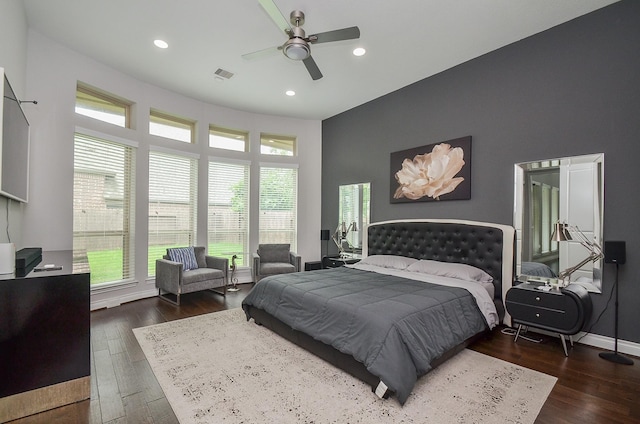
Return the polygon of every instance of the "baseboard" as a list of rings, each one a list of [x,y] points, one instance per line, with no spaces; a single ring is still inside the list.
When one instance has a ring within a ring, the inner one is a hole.
[[[127,294],[116,296],[111,296],[107,298],[94,301],[93,299],[91,302],[91,309],[92,311],[105,308],[110,308],[122,305],[121,304],[156,296],[158,293],[154,286],[153,288],[152,288]]]
[[[125,303],[152,297],[157,296],[158,292],[155,286],[153,278],[149,278],[144,284],[150,288],[121,295],[114,294],[119,288],[112,289],[110,295],[106,297],[98,299],[91,299],[91,311],[100,309],[117,307]],[[249,269],[241,269],[237,276],[239,284],[251,283],[252,279],[251,274]],[[133,286],[127,286],[126,288],[135,287]]]
[[[615,349],[615,340],[616,339],[600,335],[588,333],[578,342],[591,346],[612,351]],[[618,339],[618,352],[634,356],[640,358],[640,343],[637,343]],[[575,337],[576,341],[584,333],[581,333]]]
[[[574,342],[583,344],[594,347],[612,351],[615,349],[615,339],[610,337],[590,333],[580,332],[572,337]],[[618,339],[618,352],[634,356],[640,358],[640,343],[637,343]],[[557,336],[557,333],[550,332],[543,330],[537,329],[533,327],[529,327],[528,331],[535,332],[551,336]]]

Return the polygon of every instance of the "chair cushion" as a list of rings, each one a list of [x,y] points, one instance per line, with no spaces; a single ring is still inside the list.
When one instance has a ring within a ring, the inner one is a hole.
[[[223,271],[217,269],[207,268],[200,268],[198,269],[193,269],[187,272],[183,272],[182,281],[183,285],[186,285],[219,278],[221,279],[224,278]]]
[[[261,264],[260,269],[260,275],[271,275],[287,273],[295,272],[295,266],[287,262],[287,263],[278,262],[276,263],[267,263]]]
[[[193,247],[195,255],[198,268],[203,268],[207,267],[205,247],[203,246],[195,246]]]
[[[170,248],[166,250],[170,260],[175,262],[179,262],[183,264],[183,271],[186,271],[199,268],[197,263],[193,246],[181,248]]]
[[[260,244],[257,252],[260,258],[261,263],[276,262],[285,263],[289,263],[289,258],[290,244]]]

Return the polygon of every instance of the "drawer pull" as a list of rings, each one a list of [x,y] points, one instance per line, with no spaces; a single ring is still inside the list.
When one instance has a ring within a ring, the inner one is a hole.
[[[536,317],[538,317],[539,319],[540,315],[539,313],[538,313],[536,313]]]
[[[536,297],[535,299],[536,301],[540,301],[540,297]]]

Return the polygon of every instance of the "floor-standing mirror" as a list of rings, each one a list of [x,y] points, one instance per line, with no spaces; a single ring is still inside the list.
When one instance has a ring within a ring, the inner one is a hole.
[[[603,230],[604,184],[604,154],[593,154],[521,163],[515,164],[515,185],[514,224],[517,240],[516,271],[519,276],[552,280],[558,276],[561,272],[582,261],[589,253],[577,239],[565,242],[551,241],[554,225],[559,221],[580,232],[590,241],[602,246]],[[571,274],[570,281],[584,286],[591,292],[601,292],[602,259],[587,263]]]

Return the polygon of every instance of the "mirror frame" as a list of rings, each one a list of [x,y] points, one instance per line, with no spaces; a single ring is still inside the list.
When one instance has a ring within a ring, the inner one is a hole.
[[[516,233],[516,275],[519,281],[524,281],[533,279],[553,283],[557,281],[553,278],[526,275],[521,273],[522,267],[523,248],[528,241],[523,239],[524,235],[525,218],[528,214],[525,208],[525,190],[528,191],[527,182],[527,171],[557,168],[560,172],[559,194],[558,199],[560,203],[559,208],[558,220],[573,225],[578,224],[568,219],[571,209],[570,205],[578,199],[583,207],[586,200],[592,203],[593,214],[584,214],[577,220],[588,221],[585,233],[602,247],[603,243],[604,199],[604,153],[592,154],[519,163],[514,165],[514,199],[513,222]],[[577,263],[589,254],[577,241],[571,242],[561,242],[558,247],[559,272]],[[582,285],[590,292],[601,293],[602,287],[602,272],[603,258],[594,262],[589,277],[592,281],[575,281],[580,274],[584,276],[588,271],[582,269],[572,276],[572,282]],[[569,187],[578,187],[587,188],[591,186],[592,192],[589,196],[569,192]],[[573,183],[570,177],[583,170],[591,177],[591,182],[574,178]],[[585,208],[572,208],[580,211]]]

